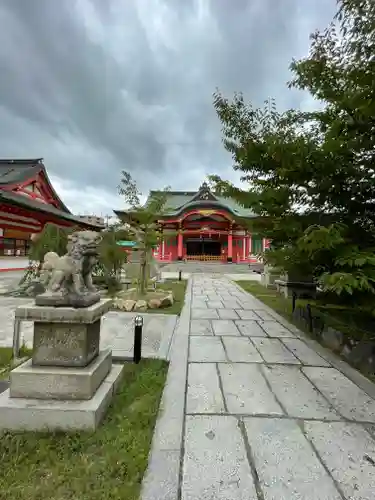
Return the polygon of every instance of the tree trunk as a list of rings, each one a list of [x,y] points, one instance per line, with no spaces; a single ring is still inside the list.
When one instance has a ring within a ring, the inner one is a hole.
[[[146,249],[143,249],[142,252],[140,260],[140,273],[138,287],[139,294],[143,296],[146,293],[147,289],[148,280],[147,275],[147,253]]]

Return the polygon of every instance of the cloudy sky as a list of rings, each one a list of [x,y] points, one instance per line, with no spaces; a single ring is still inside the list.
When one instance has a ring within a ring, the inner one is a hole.
[[[317,28],[325,28],[335,12],[335,0],[0,0],[0,157],[43,157],[55,187],[66,204],[76,213],[110,214],[113,208],[121,208],[122,203],[116,191],[122,169],[130,171],[144,192],[170,184],[175,189],[196,189],[210,172],[235,180],[231,167],[231,159],[222,147],[219,123],[212,106],[212,94],[216,87],[230,97],[234,91],[243,91],[247,98],[260,104],[269,96],[275,97],[280,107],[311,107],[310,96],[286,89],[285,83],[290,77],[288,67],[292,58],[307,55],[310,33]]]

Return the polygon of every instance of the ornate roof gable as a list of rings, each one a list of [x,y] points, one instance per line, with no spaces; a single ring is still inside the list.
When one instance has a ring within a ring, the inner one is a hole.
[[[211,200],[212,201],[217,201],[217,199],[211,191],[207,183],[203,181],[203,183],[199,189],[197,194],[190,200],[191,201],[189,202],[202,200],[205,201]]]

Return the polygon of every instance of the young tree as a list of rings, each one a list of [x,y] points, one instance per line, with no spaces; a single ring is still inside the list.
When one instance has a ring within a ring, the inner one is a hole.
[[[118,224],[108,228],[101,233],[102,237],[102,240],[99,247],[99,256],[97,265],[94,272],[97,278],[95,279],[103,279],[108,288],[108,289],[117,288],[119,285],[118,276],[124,263],[127,261],[127,254],[118,244],[119,241],[129,239],[129,233],[120,228]]]
[[[271,101],[262,109],[255,109],[238,94],[231,103],[218,92],[214,95],[214,105],[223,126],[225,148],[232,153],[236,169],[243,173],[242,180],[250,182],[250,191],[240,190],[216,177],[211,178],[214,183],[257,211],[264,218],[255,221],[273,241],[275,251],[268,256],[282,262],[285,267],[299,266],[308,268],[319,277],[326,287],[338,293],[354,293],[362,300],[372,299],[375,292],[375,209],[374,141],[375,137],[375,2],[368,0],[338,0],[338,12],[329,28],[323,32],[313,34],[309,56],[301,61],[293,61],[291,67],[294,77],[289,86],[310,91],[312,96],[323,102],[324,108],[311,113],[292,110],[282,113],[277,112]]]
[[[130,208],[126,215],[125,222],[129,224],[129,230],[135,237],[139,245],[138,249],[141,253],[138,286],[138,291],[141,296],[146,294],[149,278],[149,270],[152,248],[154,248],[160,239],[160,228],[157,220],[157,216],[162,214],[167,200],[169,187],[161,191],[153,191],[149,197],[146,204],[142,205],[140,200],[141,194],[137,187],[136,183],[128,172],[122,170],[122,176],[118,190],[120,194],[124,197],[126,203]]]

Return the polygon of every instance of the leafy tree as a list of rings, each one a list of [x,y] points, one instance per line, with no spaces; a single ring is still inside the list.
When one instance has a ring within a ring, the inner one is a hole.
[[[294,76],[289,86],[309,91],[313,97],[326,103],[324,109],[304,118],[313,122],[321,139],[321,149],[324,156],[323,171],[316,170],[312,180],[316,186],[316,196],[320,205],[341,222],[340,231],[342,239],[335,251],[334,269],[321,277],[328,288],[339,292],[354,292],[371,300],[375,290],[375,263],[374,259],[375,241],[375,171],[374,167],[375,151],[375,3],[371,0],[338,0],[338,11],[332,24],[322,33],[316,32],[311,36],[312,42],[309,57],[299,61],[293,61],[291,66]]]
[[[135,237],[138,243],[138,248],[141,253],[138,286],[138,291],[140,295],[146,294],[149,278],[149,269],[152,249],[156,246],[160,239],[160,229],[157,220],[157,216],[162,214],[164,210],[169,190],[168,187],[161,191],[155,191],[151,192],[146,204],[142,205],[140,200],[141,194],[137,187],[136,183],[128,172],[122,170],[122,176],[118,190],[125,200],[130,209],[126,214],[124,222],[129,223],[129,230]]]
[[[338,11],[331,25],[326,30],[312,34],[310,52],[307,58],[291,63],[293,77],[290,86],[309,91],[312,96],[323,103],[324,107],[310,113],[294,110],[279,113],[273,101],[266,102],[264,107],[257,108],[245,103],[242,94],[236,94],[231,102],[218,92],[214,93],[214,105],[223,126],[224,146],[232,153],[235,169],[242,173],[242,180],[249,183],[249,189],[239,189],[215,176],[211,176],[211,180],[219,190],[235,197],[246,206],[251,207],[261,216],[251,225],[273,240],[273,249],[266,258],[289,270],[295,269],[318,276],[326,288],[342,295],[353,293],[360,303],[372,299],[375,292],[375,172],[374,167],[375,111],[375,3],[371,0],[338,0]]]
[[[296,242],[311,223],[318,223],[321,214],[312,212],[307,190],[310,166],[307,159],[320,148],[314,130],[300,128],[298,113],[293,111],[281,113],[277,111],[274,101],[266,101],[263,107],[257,108],[245,102],[242,94],[235,94],[233,101],[224,98],[218,91],[214,95],[214,106],[223,125],[224,145],[232,155],[234,162],[234,169],[242,173],[241,181],[248,183],[248,189],[239,188],[217,176],[210,176],[210,181],[214,186],[214,190],[235,198],[243,205],[254,210],[260,216],[252,221],[249,228],[252,232],[262,234],[273,241],[273,251],[266,254],[268,259],[288,270],[295,269],[299,263],[299,271],[310,274],[311,270],[302,257],[297,255]]]

